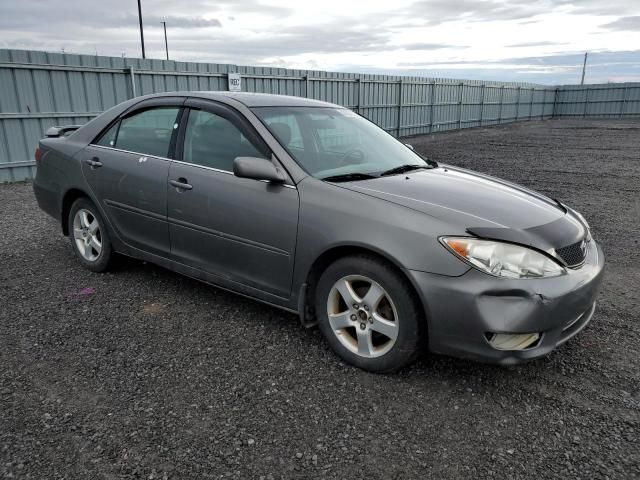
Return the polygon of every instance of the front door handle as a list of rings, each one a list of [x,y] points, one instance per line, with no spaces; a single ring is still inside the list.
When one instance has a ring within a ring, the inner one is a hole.
[[[102,166],[102,164],[99,159],[98,157],[93,157],[90,159],[86,159],[85,162],[87,164],[92,168],[98,168]]]
[[[180,178],[177,180],[170,180],[169,183],[173,186],[179,190],[192,190],[193,187],[188,182],[185,178]]]

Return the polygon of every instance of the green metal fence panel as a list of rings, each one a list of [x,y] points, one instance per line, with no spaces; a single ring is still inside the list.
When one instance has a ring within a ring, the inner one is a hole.
[[[549,118],[553,116],[621,116],[638,115],[640,111],[640,84],[621,84],[554,87],[512,82],[487,82],[433,78],[348,73],[146,59],[111,57],[0,49],[0,182],[33,178],[34,172],[33,152],[44,132],[49,126],[73,123],[82,124],[110,107],[133,97],[160,92],[196,90],[227,90],[229,73],[239,73],[242,78],[242,90],[313,98],[339,104],[354,110],[396,136],[408,136],[463,128],[494,125],[516,121]]]
[[[612,83],[608,84],[566,85],[558,87],[558,93],[556,98],[554,115],[590,118],[617,118],[640,117],[640,83]]]

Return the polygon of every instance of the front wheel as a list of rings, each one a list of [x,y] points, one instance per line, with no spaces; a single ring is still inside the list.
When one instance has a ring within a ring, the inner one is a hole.
[[[348,363],[372,372],[390,372],[407,365],[416,359],[422,347],[425,328],[421,309],[407,280],[388,264],[372,256],[363,255],[342,258],[330,265],[320,277],[316,291],[315,307],[321,331],[335,352]]]
[[[112,258],[112,248],[109,235],[104,221],[94,204],[89,199],[81,198],[75,201],[70,210],[68,220],[68,226],[72,247],[76,255],[85,268],[95,272],[104,272],[109,268]]]

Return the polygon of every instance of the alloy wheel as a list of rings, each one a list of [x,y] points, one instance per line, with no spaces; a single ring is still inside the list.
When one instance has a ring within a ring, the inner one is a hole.
[[[93,262],[97,260],[102,250],[102,237],[100,225],[96,217],[88,209],[79,209],[74,216],[73,225],[73,233],[76,246],[78,251],[83,258],[88,261]]]
[[[327,303],[327,310],[329,322],[332,330],[342,345],[355,354],[367,358],[379,357],[387,353],[393,346],[398,336],[399,327],[397,311],[390,296],[382,286],[370,278],[360,275],[349,275],[340,279],[335,283],[330,291]]]

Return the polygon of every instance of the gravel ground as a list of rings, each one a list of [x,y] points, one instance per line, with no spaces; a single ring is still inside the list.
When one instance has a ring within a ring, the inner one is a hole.
[[[587,330],[547,358],[518,367],[502,368],[427,354],[417,364],[394,375],[373,375],[345,365],[332,354],[316,329],[303,330],[295,316],[198,283],[149,264],[128,260],[110,274],[94,274],[81,268],[56,224],[36,207],[30,184],[0,185],[0,477],[5,478],[430,478],[640,478],[640,337],[639,316],[640,122],[551,120],[411,138],[408,142],[437,160],[486,172],[522,183],[565,201],[586,214],[608,258],[608,270],[596,315]]]

